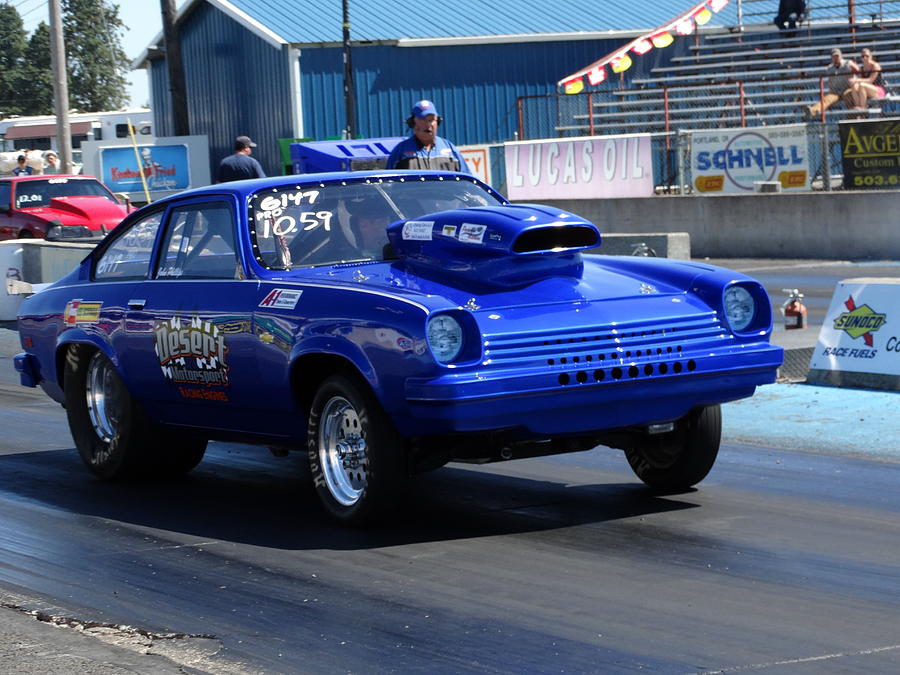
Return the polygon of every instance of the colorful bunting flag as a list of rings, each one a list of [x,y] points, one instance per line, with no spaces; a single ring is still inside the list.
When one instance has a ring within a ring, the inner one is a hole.
[[[664,31],[651,36],[650,40],[655,48],[663,48],[671,45],[675,38],[669,33]]]
[[[591,69],[587,74],[589,83],[592,85],[597,85],[605,81],[606,77],[606,71],[604,67],[600,66]]]
[[[640,55],[646,54],[648,52],[654,47],[651,42],[645,38],[642,38],[635,42],[631,50]]]
[[[581,92],[584,88],[583,79],[580,77],[567,81],[564,85],[564,89],[566,94],[576,94]]]
[[[692,16],[697,25],[704,25],[709,22],[713,14],[705,7],[703,7],[698,10]]]
[[[710,22],[713,12],[719,12],[728,4],[729,0],[702,0],[686,12],[681,13],[670,23],[660,26],[652,32],[644,35],[627,44],[617,52],[612,53],[584,69],[556,83],[564,87],[565,93],[572,94],[581,92],[584,88],[583,76],[587,74],[590,85],[597,85],[605,81],[607,77],[605,66],[609,65],[614,73],[622,73],[632,65],[632,60],[628,53],[630,51],[642,56],[654,48],[665,48],[674,42],[673,31],[679,35],[690,35],[700,26]]]
[[[630,57],[627,53],[621,53],[618,57],[614,57],[611,63],[611,66],[614,73],[620,73],[625,71],[632,65],[632,61]]]
[[[690,35],[694,29],[694,25],[693,21],[689,18],[685,18],[677,22],[675,26],[675,30],[678,34],[683,36]]]

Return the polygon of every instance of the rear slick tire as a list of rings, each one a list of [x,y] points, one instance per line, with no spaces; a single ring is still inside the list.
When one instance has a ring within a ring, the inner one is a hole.
[[[99,478],[112,481],[134,478],[142,474],[146,467],[146,444],[140,440],[147,437],[147,428],[142,414],[121,379],[112,361],[103,353],[84,346],[70,346],[66,356],[64,378],[65,401],[69,425],[75,444],[84,463]]]
[[[111,481],[150,478],[177,477],[190,471],[202,460],[206,445],[206,439],[183,438],[149,421],[126,387],[111,360],[101,352],[89,347],[72,345],[67,352],[64,373],[64,388],[67,416],[73,439],[83,462],[99,479]]]
[[[624,452],[636,476],[655,491],[672,493],[686,491],[704,479],[712,468],[716,460],[721,438],[721,410],[719,404],[698,408],[679,420],[674,431],[656,436],[642,437]]]

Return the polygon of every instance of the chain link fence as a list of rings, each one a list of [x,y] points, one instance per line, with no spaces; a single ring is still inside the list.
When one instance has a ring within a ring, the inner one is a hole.
[[[698,194],[692,163],[692,136],[699,130],[680,130],[675,132],[660,134],[652,134],[652,151],[656,194]],[[838,123],[825,123],[814,122],[806,124],[807,158],[809,170],[808,189],[814,191],[824,191],[843,190],[842,161]],[[741,129],[719,129],[724,132],[737,131]]]

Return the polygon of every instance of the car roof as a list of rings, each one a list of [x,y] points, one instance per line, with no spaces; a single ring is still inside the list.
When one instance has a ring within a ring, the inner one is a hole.
[[[415,180],[420,178],[435,179],[442,177],[455,179],[460,178],[477,182],[479,180],[472,175],[449,171],[374,170],[376,171],[350,171],[301,174],[291,174],[213,184],[192,189],[155,201],[156,204],[172,200],[209,194],[232,194],[241,200],[261,190],[293,183],[297,185],[307,185],[315,183],[331,183],[343,181],[356,183],[374,179],[396,179]]]
[[[0,177],[0,181],[15,182],[46,179],[57,179],[61,178],[83,180],[87,179],[96,181],[100,180],[93,176],[86,175],[66,174],[30,174],[32,175],[8,176],[4,176]]]

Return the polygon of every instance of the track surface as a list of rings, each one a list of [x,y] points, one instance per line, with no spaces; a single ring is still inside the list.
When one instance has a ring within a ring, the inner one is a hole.
[[[57,616],[130,627],[145,635],[204,646],[208,657],[190,664],[197,672],[400,673],[645,672],[884,673],[900,672],[900,463],[879,458],[816,452],[815,433],[805,439],[804,451],[766,447],[766,424],[752,442],[726,443],[712,473],[696,492],[663,497],[652,495],[634,478],[620,452],[605,450],[480,467],[455,465],[419,478],[393,525],[365,532],[336,529],[325,517],[304,482],[301,457],[276,458],[256,447],[213,443],[203,463],[184,480],[156,484],[106,485],[91,479],[72,447],[63,411],[40,393],[13,385],[8,359],[0,359],[0,510],[0,593]],[[771,287],[794,287],[792,273],[750,271]],[[821,296],[834,278],[870,274],[822,268]],[[741,409],[725,409],[726,429]],[[798,280],[813,290],[808,274]]]

